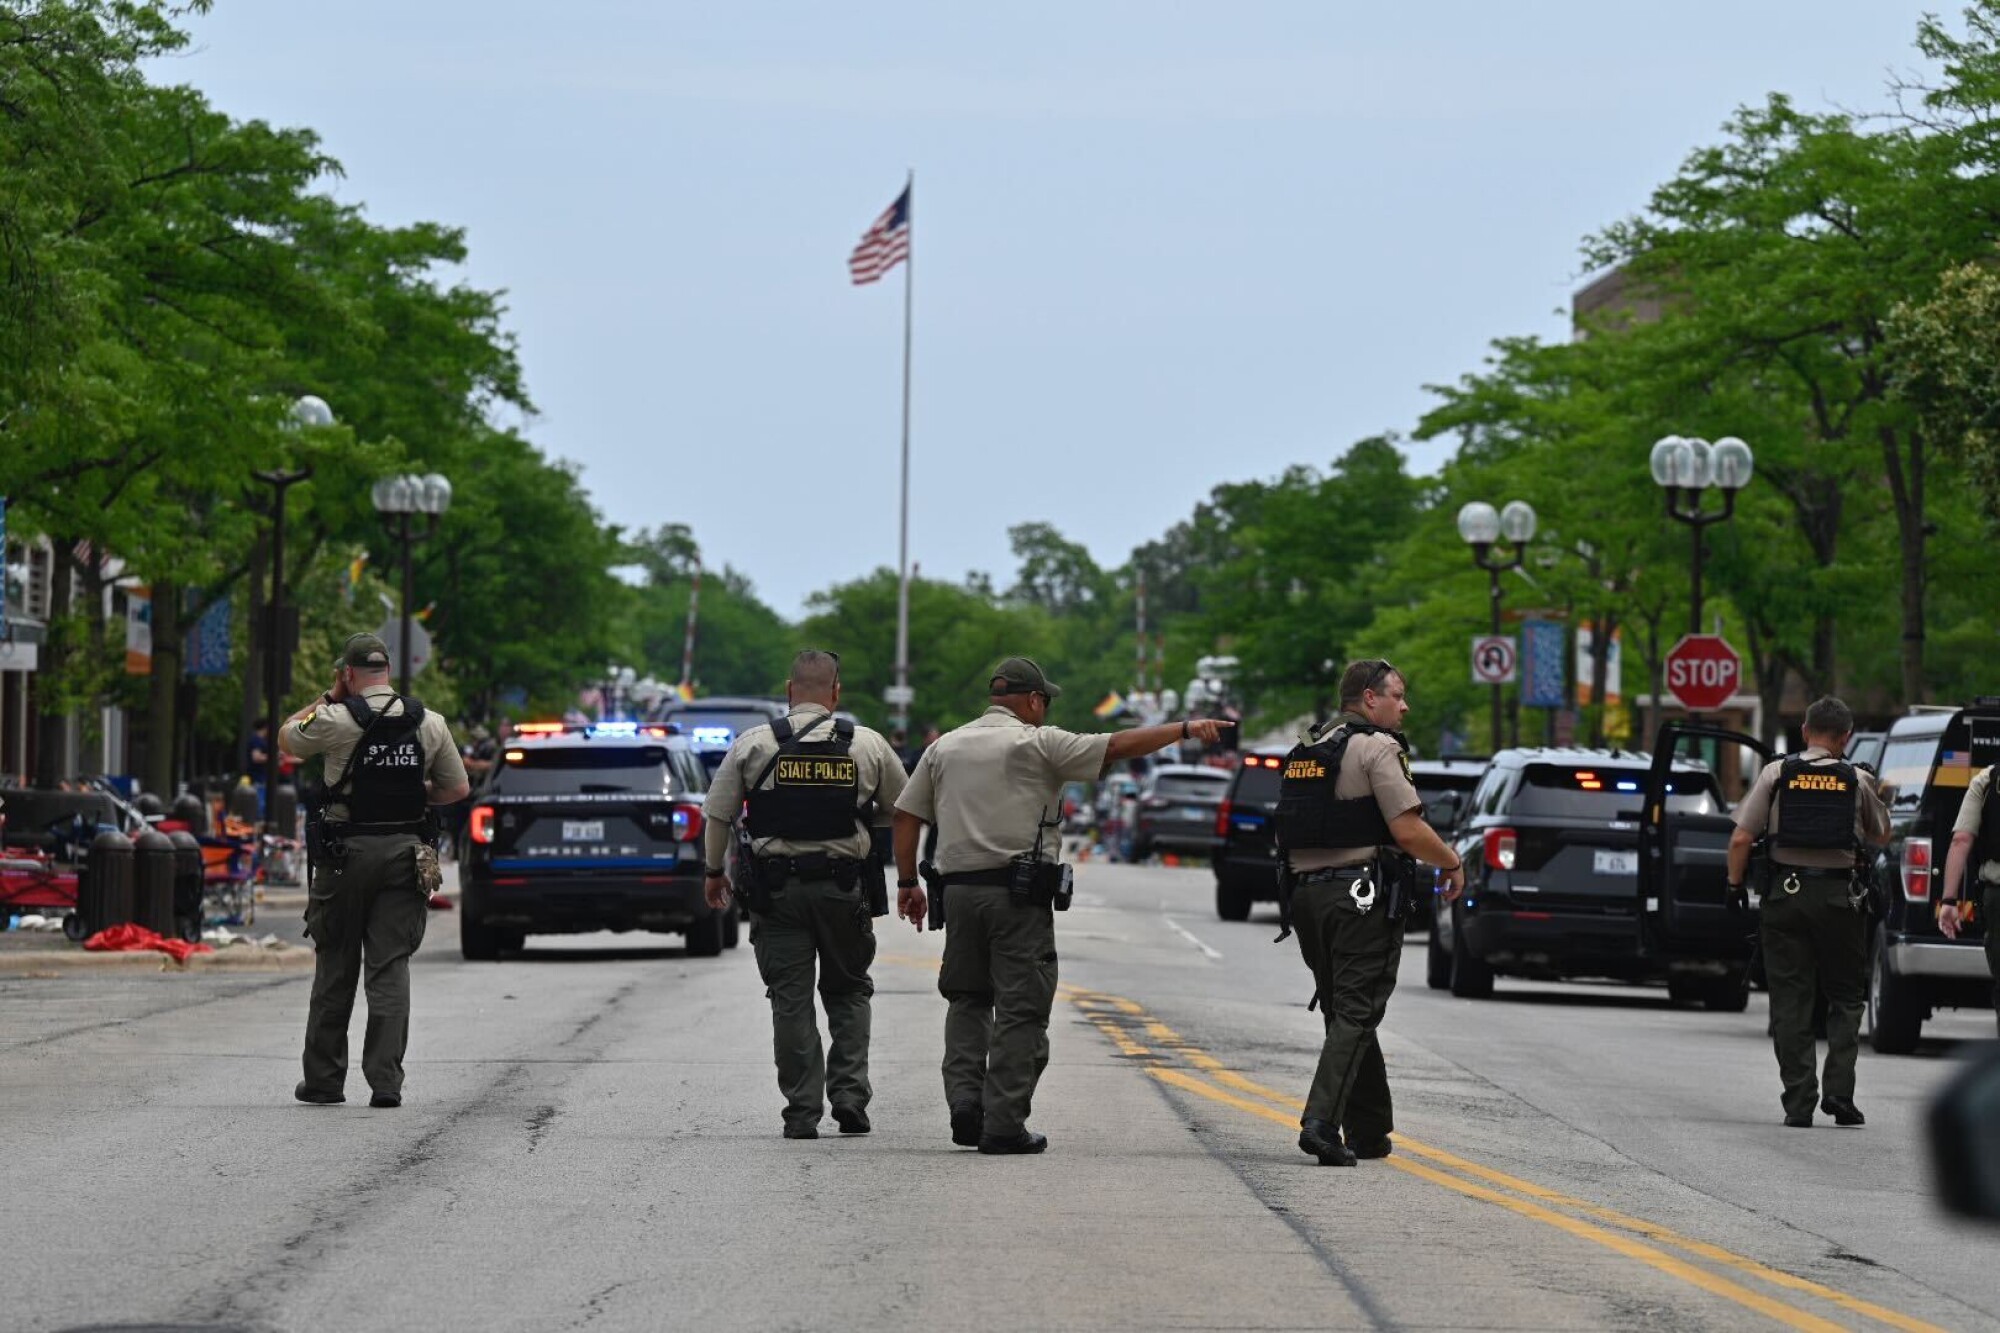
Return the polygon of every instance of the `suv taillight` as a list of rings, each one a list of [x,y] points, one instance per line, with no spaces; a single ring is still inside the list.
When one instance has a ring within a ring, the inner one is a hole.
[[[1932,838],[1909,837],[1905,840],[1901,861],[1902,890],[1906,899],[1912,902],[1927,902],[1930,897],[1930,884],[1932,864]]]
[[[1488,868],[1511,871],[1515,866],[1517,838],[1514,830],[1503,828],[1488,829],[1484,834],[1483,851],[1484,862]]]
[[[703,817],[700,805],[676,803],[673,807],[672,818],[675,840],[681,842],[697,841],[702,836],[703,826]]]
[[[1220,838],[1226,838],[1230,831],[1233,803],[1229,798],[1224,798],[1219,805],[1215,828],[1215,837]]]
[[[478,844],[490,844],[492,840],[492,824],[494,813],[494,807],[481,805],[473,807],[469,819],[469,835],[472,842]]]

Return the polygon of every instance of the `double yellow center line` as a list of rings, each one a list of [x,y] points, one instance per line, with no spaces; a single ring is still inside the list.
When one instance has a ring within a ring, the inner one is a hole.
[[[1397,1154],[1384,1159],[1389,1166],[1474,1199],[1497,1206],[1635,1260],[1794,1329],[1836,1333],[1844,1327],[1805,1308],[1690,1261],[1685,1255],[1788,1293],[1814,1297],[1840,1309],[1910,1333],[1944,1333],[1937,1326],[1641,1219],[1556,1191],[1396,1133]],[[1143,1061],[1146,1072],[1161,1083],[1296,1131],[1304,1103],[1237,1073],[1126,998],[1064,985],[1060,992],[1127,1057]]]

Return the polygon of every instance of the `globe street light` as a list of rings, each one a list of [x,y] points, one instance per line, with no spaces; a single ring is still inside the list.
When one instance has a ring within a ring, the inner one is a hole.
[[[273,487],[271,593],[264,611],[261,637],[265,648],[266,762],[264,808],[267,820],[273,810],[282,760],[277,741],[284,695],[291,687],[291,653],[296,650],[297,624],[284,603],[285,502],[287,489],[312,477],[313,468],[309,465],[294,470],[276,469],[252,472],[255,478]],[[334,414],[324,399],[308,394],[294,400],[288,425],[293,429],[322,429],[336,424]],[[254,717],[254,707],[246,707],[245,716]],[[288,837],[294,830],[282,828],[278,832]],[[245,768],[249,740],[245,737]]]
[[[440,517],[449,509],[453,488],[444,476],[434,473],[421,476],[404,474],[377,480],[370,491],[373,505],[399,543],[401,564],[401,589],[398,679],[398,688],[406,693],[410,687],[411,673],[413,583],[411,553],[412,544],[436,534]],[[420,533],[413,525],[413,519],[420,515],[426,520]]]
[[[1713,443],[1697,438],[1669,435],[1654,443],[1649,464],[1654,481],[1665,490],[1669,517],[1690,526],[1692,540],[1690,633],[1702,634],[1702,581],[1705,527],[1732,517],[1737,494],[1752,478],[1755,462],[1751,448],[1743,440],[1729,436]],[[1717,511],[1703,509],[1703,496],[1710,488],[1721,491],[1722,507]]]
[[[1460,536],[1471,548],[1476,566],[1489,572],[1491,632],[1497,638],[1501,627],[1501,573],[1521,567],[1527,544],[1533,539],[1538,520],[1532,505],[1515,499],[1498,510],[1484,501],[1471,501],[1460,509],[1457,520]],[[1502,745],[1501,684],[1492,685],[1491,710],[1491,748],[1496,754]],[[1495,554],[1496,544],[1504,541],[1510,549],[1504,557]]]

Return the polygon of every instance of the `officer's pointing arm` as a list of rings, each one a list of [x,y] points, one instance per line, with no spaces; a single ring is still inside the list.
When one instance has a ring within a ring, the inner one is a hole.
[[[1170,723],[1157,726],[1136,728],[1111,734],[1106,752],[1106,765],[1151,754],[1181,740],[1192,738],[1211,744],[1220,739],[1223,729],[1234,726],[1232,722],[1216,719],[1192,719],[1185,723]]]

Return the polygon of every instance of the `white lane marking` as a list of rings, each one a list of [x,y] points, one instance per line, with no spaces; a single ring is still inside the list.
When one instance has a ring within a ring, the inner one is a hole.
[[[1163,913],[1162,919],[1168,927],[1197,948],[1210,960],[1219,960],[1223,957],[1221,953],[1204,942],[1170,916]]]

